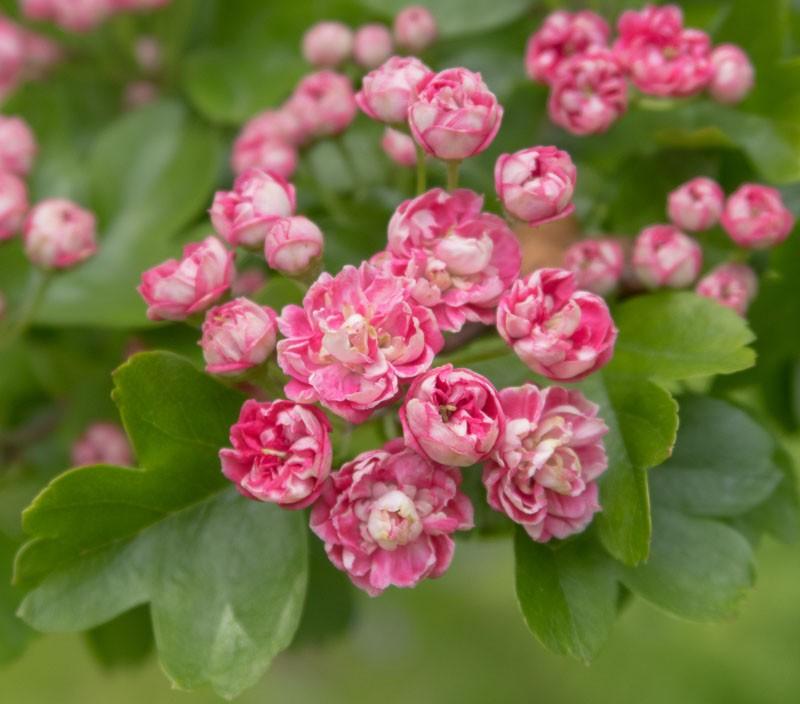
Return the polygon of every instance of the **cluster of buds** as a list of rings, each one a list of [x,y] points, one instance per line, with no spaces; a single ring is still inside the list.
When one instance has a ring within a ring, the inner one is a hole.
[[[57,43],[16,23],[0,12],[0,100],[11,93],[23,82],[42,78],[62,57],[62,50]]]
[[[584,135],[604,132],[627,110],[629,82],[643,94],[660,97],[679,98],[695,95],[706,89],[714,100],[724,103],[736,103],[744,98],[753,85],[754,71],[748,57],[740,48],[730,44],[723,44],[713,49],[708,35],[701,30],[684,27],[681,9],[676,4],[625,11],[618,20],[616,40],[612,44],[610,27],[600,15],[588,10],[574,13],[559,11],[552,13],[529,39],[525,56],[525,68],[530,77],[549,86],[548,112],[553,122],[573,134]]]
[[[90,31],[113,16],[120,13],[153,10],[167,5],[171,0],[20,0],[21,12],[27,19],[50,22],[67,31],[81,33]]]

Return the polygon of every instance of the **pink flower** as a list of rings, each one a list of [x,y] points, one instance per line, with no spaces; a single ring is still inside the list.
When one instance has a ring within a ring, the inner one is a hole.
[[[24,57],[25,47],[22,30],[16,25],[0,15],[0,97],[3,97],[15,89],[22,78],[24,66]]]
[[[347,573],[352,582],[372,596],[377,596],[389,586],[412,587],[424,579],[440,577],[449,567],[455,547],[451,534],[457,530],[467,530],[473,526],[473,510],[468,498],[459,490],[461,477],[455,468],[433,464],[410,448],[404,448],[401,440],[393,440],[381,449],[363,453],[330,476],[317,503],[312,507],[310,527],[324,542],[328,557],[337,568]]]
[[[511,154],[502,154],[496,162],[494,175],[496,192],[505,209],[513,216],[534,226],[567,216],[575,210],[572,201],[577,175],[577,171],[568,153],[551,146],[542,146],[525,149]]]
[[[246,298],[238,298],[208,310],[202,328],[201,344],[208,374],[236,375],[261,364],[271,355],[275,348],[277,335],[277,315],[271,308],[258,305]]]
[[[638,281],[650,290],[662,287],[681,288],[688,286],[696,279],[702,266],[702,250],[696,241],[671,225],[653,225],[641,231],[635,242],[632,255],[632,264]]]
[[[285,107],[301,126],[304,133],[310,138],[330,136],[340,133],[348,127],[356,115],[357,110],[354,93],[350,81],[346,76],[327,70],[310,74],[301,81],[285,105]]]
[[[155,73],[162,67],[163,59],[163,48],[161,42],[155,36],[143,35],[136,39],[134,46],[134,54],[138,67],[144,71],[150,73]]]
[[[417,85],[415,97],[409,106],[408,115],[409,124],[415,140],[430,154],[440,159],[458,161],[482,152],[490,145],[499,130],[503,114],[503,108],[478,74],[463,68],[452,68],[426,77]]]
[[[41,21],[53,19],[53,8],[55,0],[19,0],[20,10],[23,16],[28,19]]]
[[[552,80],[548,106],[549,115],[553,123],[574,134],[581,135],[604,133],[627,110],[627,83],[623,70],[611,51],[597,46],[560,63],[556,75]]]
[[[65,55],[59,44],[42,35],[27,30],[21,29],[24,48],[24,63],[22,80],[35,80],[44,78],[49,69],[61,62]]]
[[[410,6],[405,8],[396,15],[393,26],[394,37],[398,45],[414,53],[422,52],[434,42],[438,34],[438,27],[435,19],[428,9],[422,6]]]
[[[217,191],[209,213],[216,232],[233,246],[239,245],[254,248],[261,247],[268,232],[278,219],[288,217],[294,213],[296,202],[294,187],[279,175],[252,167],[237,177],[232,191]]]
[[[52,18],[54,22],[67,31],[84,33],[90,31],[103,22],[112,14],[113,8],[109,0],[52,0]]]
[[[243,271],[237,272],[236,276],[231,286],[231,293],[235,296],[247,296],[257,293],[267,282],[267,277],[261,269],[256,267],[251,267]]]
[[[29,259],[38,266],[49,269],[59,269],[72,267],[94,255],[97,249],[95,236],[96,222],[93,214],[67,199],[54,198],[42,201],[32,208],[24,224],[24,239],[25,251]]]
[[[612,358],[617,332],[605,300],[593,293],[577,290],[575,274],[562,269],[543,268],[516,282],[502,299],[497,312],[497,330],[527,366],[537,373],[555,380],[576,381],[587,376],[605,365]]]
[[[504,389],[498,394],[507,418],[505,433],[491,459],[484,464],[483,478],[489,505],[522,526],[534,541],[545,543],[554,538],[562,539],[585,530],[600,507],[596,480],[607,468],[608,462],[602,438],[608,431],[606,424],[597,416],[598,406],[590,402],[578,391],[555,387],[540,390],[531,383],[520,387]]]
[[[231,170],[238,175],[251,168],[257,168],[269,171],[286,179],[290,178],[294,173],[297,167],[298,159],[297,149],[291,143],[268,138],[262,138],[244,143],[237,141],[234,146],[231,158]]]
[[[402,123],[406,121],[409,106],[416,88],[421,81],[432,74],[429,68],[415,57],[396,57],[391,58],[379,68],[368,73],[362,80],[362,88],[356,95],[355,99],[360,109],[371,118],[385,123]]]
[[[0,170],[11,172],[20,176],[26,176],[31,168],[38,149],[34,135],[27,123],[21,117],[9,117],[0,115]]]
[[[417,159],[415,143],[411,137],[397,130],[387,127],[384,132],[381,142],[381,146],[389,158],[397,164],[404,167],[411,167],[415,165]]]
[[[199,243],[188,244],[184,249],[181,261],[170,259],[144,272],[137,290],[148,305],[147,315],[150,320],[181,320],[207,309],[227,291],[235,273],[233,265],[234,255],[217,238],[209,236]]]
[[[136,109],[150,104],[156,101],[159,97],[159,90],[157,84],[148,80],[139,80],[128,83],[125,87],[123,97],[123,105],[128,109]]]
[[[757,184],[746,183],[728,197],[721,219],[722,226],[736,244],[749,249],[762,249],[779,244],[785,240],[793,229],[795,221],[793,215],[783,204],[780,193],[777,189]]]
[[[11,238],[20,231],[29,206],[27,188],[25,183],[15,174],[8,172],[0,172],[0,242]]]
[[[438,324],[443,330],[458,331],[468,321],[490,324],[494,321],[495,309],[500,298],[519,274],[521,255],[518,239],[502,219],[492,214],[481,212],[484,200],[472,191],[461,189],[448,193],[440,189],[434,189],[400,205],[389,222],[387,251],[375,256],[372,261],[389,273],[410,278],[413,282],[411,292],[414,299],[434,313]]]
[[[603,18],[591,11],[585,10],[578,12],[556,11],[548,15],[542,25],[528,40],[525,55],[525,67],[529,76],[534,80],[546,83],[551,82],[563,61],[594,46],[604,47],[607,43],[610,32],[608,25]]]
[[[278,343],[278,362],[285,373],[293,379],[284,388],[288,397],[302,403],[318,402],[355,424],[363,422],[378,408],[394,401],[400,392],[400,383],[411,380],[428,369],[443,345],[443,339],[432,312],[412,299],[409,280],[387,274],[364,262],[358,269],[348,265],[334,277],[324,272],[306,293],[302,306],[287,305],[279,318],[280,330],[286,338]]]
[[[356,63],[365,68],[372,69],[379,66],[391,56],[393,49],[393,41],[391,33],[384,25],[375,23],[365,25],[359,28],[355,35],[353,51]]]
[[[266,236],[264,244],[265,257],[270,267],[275,270],[291,275],[301,274],[309,269],[313,263],[321,258],[324,244],[324,236],[318,226],[306,217],[296,216],[277,220]]]
[[[448,364],[429,371],[416,379],[409,390],[399,413],[406,445],[436,463],[461,467],[467,467],[481,460],[491,452],[504,431],[505,420],[495,388],[488,379],[468,369],[455,369]]]
[[[714,180],[704,177],[697,177],[685,183],[670,193],[668,197],[668,214],[672,222],[681,229],[692,232],[706,230],[717,224],[723,209],[725,197],[722,189]]]
[[[267,110],[251,118],[244,126],[237,137],[234,145],[232,163],[246,160],[243,155],[237,158],[237,153],[255,152],[257,156],[263,143],[282,143],[291,146],[301,143],[306,137],[303,131],[303,126],[297,118],[285,107],[284,107],[276,110]],[[255,161],[256,157],[251,157],[250,161]],[[238,168],[237,172],[243,170]]]
[[[242,495],[250,499],[275,503],[289,509],[301,509],[310,505],[317,499],[330,472],[332,460],[332,450],[330,438],[331,426],[324,414],[314,406],[302,405],[281,399],[265,403],[247,399],[242,407],[238,421],[230,429],[230,440],[232,447],[219,450],[223,474],[235,484]]]
[[[752,88],[754,83],[754,69],[747,54],[738,46],[731,44],[721,44],[711,52],[711,61],[713,65],[713,73],[709,86],[709,92],[716,101],[727,104],[734,104],[740,102]]]
[[[640,11],[630,10],[623,13],[618,23],[619,37],[614,46],[614,51],[620,61],[627,69],[634,85],[644,93],[667,97],[682,97],[692,95],[706,87],[713,74],[709,36],[700,30],[683,28],[681,9],[675,5],[657,6],[647,6]]]
[[[132,466],[134,462],[133,454],[126,435],[118,425],[108,422],[93,422],[74,443],[71,450],[71,458],[73,466],[82,466],[104,464],[127,467]]]
[[[302,41],[302,52],[305,59],[312,65],[316,67],[327,68],[335,67],[349,58],[353,47],[353,33],[346,25],[336,21],[324,21],[314,24],[304,35]]]
[[[744,316],[750,303],[757,293],[758,283],[756,276],[751,268],[743,264],[727,263],[716,267],[699,281],[695,292],[702,296],[716,300],[722,305],[732,309],[740,315]]]
[[[575,281],[578,288],[589,291],[602,296],[608,295],[616,289],[622,277],[625,263],[623,248],[619,242],[610,238],[589,239],[578,242],[569,247],[565,254],[564,267],[575,275]]]

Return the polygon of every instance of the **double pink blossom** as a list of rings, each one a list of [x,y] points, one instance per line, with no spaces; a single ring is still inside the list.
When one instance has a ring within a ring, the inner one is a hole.
[[[722,44],[713,49],[711,56],[711,60],[713,67],[713,73],[709,85],[709,92],[716,101],[727,104],[734,104],[740,102],[752,89],[754,82],[754,69],[747,54],[738,46],[731,44]]]
[[[638,281],[650,290],[663,287],[682,288],[691,284],[697,277],[701,269],[703,260],[702,249],[696,241],[671,225],[653,225],[641,231],[636,239],[632,254],[632,266]]]
[[[751,183],[743,185],[727,199],[721,219],[722,226],[736,244],[749,249],[761,249],[777,245],[784,241],[793,229],[795,222],[794,216],[784,205],[779,190],[770,187]]]
[[[28,175],[38,150],[38,146],[32,130],[22,118],[18,117],[0,115],[0,170],[10,172],[20,176]]]
[[[490,324],[494,321],[495,309],[500,298],[519,274],[521,259],[519,242],[504,220],[492,214],[482,212],[483,199],[473,191],[461,189],[448,193],[440,189],[433,189],[400,205],[389,222],[387,250],[375,256],[372,261],[389,273],[410,278],[412,282],[411,295],[420,304],[432,310],[441,329],[456,332],[468,321]]]
[[[302,38],[302,52],[304,57],[311,65],[321,68],[334,68],[349,58],[353,48],[353,33],[347,26],[340,22],[334,21],[321,21],[309,28]]]
[[[422,6],[409,6],[400,11],[395,17],[393,25],[394,36],[397,44],[413,53],[418,53],[423,51],[435,41],[438,35],[438,26],[434,17],[428,9]]]
[[[614,291],[619,284],[623,274],[625,260],[622,246],[617,240],[610,238],[601,238],[583,240],[572,245],[566,250],[563,267],[574,274],[577,287],[604,296]]]
[[[0,241],[11,238],[20,231],[29,206],[27,188],[25,182],[13,173],[0,171]]]
[[[271,268],[289,275],[297,275],[307,271],[322,255],[324,243],[323,234],[317,225],[303,215],[278,219],[269,230],[264,241],[265,258]]]
[[[391,56],[393,49],[393,41],[391,33],[385,25],[378,23],[371,23],[361,27],[355,32],[353,51],[355,61],[364,68],[373,69],[383,63]]]
[[[594,293],[578,290],[574,273],[562,269],[544,268],[536,271],[524,279],[517,280],[501,300],[497,312],[497,330],[525,364],[535,372],[551,379],[566,381],[576,381],[603,367],[612,357],[617,334],[610,312],[604,300]]]
[[[667,210],[671,220],[678,228],[691,232],[707,230],[717,224],[723,209],[725,198],[724,192],[717,182],[709,178],[703,177],[697,177],[683,184],[669,194]]]
[[[328,557],[337,568],[345,572],[356,586],[375,597],[390,586],[413,587],[424,579],[440,577],[450,565],[455,547],[451,534],[458,530],[467,530],[473,526],[473,510],[468,498],[460,490],[461,474],[454,468],[433,464],[412,449],[404,447],[401,440],[393,440],[381,449],[363,453],[331,475],[311,513],[310,527],[324,543]]]
[[[525,53],[525,66],[527,74],[534,80],[549,84],[554,79],[563,61],[594,46],[606,47],[610,32],[608,25],[605,20],[594,12],[586,10],[578,12],[556,11],[547,16],[539,29],[529,38]]]
[[[209,236],[201,242],[186,245],[181,260],[170,259],[144,272],[137,290],[148,305],[147,315],[150,320],[183,320],[191,315],[205,311],[227,291],[235,274],[233,263],[234,255],[216,237]]]
[[[494,175],[496,192],[506,211],[514,217],[534,226],[567,216],[575,210],[572,202],[577,176],[577,170],[568,153],[551,146],[539,146],[526,149],[510,154],[502,154],[496,162]]]
[[[416,163],[417,157],[415,144],[412,138],[404,133],[389,127],[386,127],[381,142],[381,146],[383,150],[390,159],[398,165],[404,167],[413,167]]]
[[[752,300],[756,295],[758,287],[757,277],[751,268],[744,264],[732,263],[726,263],[715,268],[699,281],[695,292],[702,296],[716,300],[722,305],[736,311],[739,315],[744,316]]]
[[[386,123],[405,123],[409,106],[415,91],[421,81],[432,74],[431,70],[417,58],[393,56],[378,68],[364,76],[361,89],[356,95],[355,99],[360,109],[371,118]]]
[[[505,432],[490,460],[484,463],[483,479],[489,505],[522,526],[533,540],[544,543],[554,538],[562,539],[585,530],[599,508],[597,479],[607,468],[608,462],[602,439],[609,429],[598,415],[598,406],[590,402],[578,391],[555,387],[540,390],[531,383],[520,387],[504,389],[498,394],[507,419]]]
[[[350,80],[344,75],[328,70],[324,70],[307,75],[298,85],[284,107],[299,124],[303,133],[309,138],[325,137],[341,133],[348,127],[355,117],[357,110],[354,94]]]
[[[74,467],[103,464],[127,467],[134,465],[133,453],[126,435],[119,425],[109,422],[94,422],[86,428],[82,435],[73,444],[71,450],[71,460]]]
[[[32,208],[24,223],[24,244],[26,255],[35,265],[48,269],[60,269],[72,267],[94,255],[97,249],[96,238],[96,222],[94,214],[66,199],[54,198],[42,201]]]
[[[296,145],[303,141],[305,135],[300,121],[286,109],[270,110],[262,112],[247,122],[234,142],[231,157],[231,168],[237,176],[250,168],[258,168],[273,172],[287,179],[291,177],[296,168],[298,159]]]
[[[414,138],[428,153],[442,160],[457,161],[473,156],[485,150],[491,143],[499,130],[504,110],[496,98],[483,81],[480,74],[472,72],[464,68],[451,68],[436,74],[429,74],[417,85],[415,98],[408,109],[408,120]]]
[[[432,312],[413,298],[409,279],[386,273],[366,262],[357,269],[347,265],[335,277],[324,272],[305,294],[302,307],[290,304],[284,308],[279,320],[279,327],[285,338],[278,343],[278,363],[291,380],[284,388],[288,397],[302,403],[318,402],[355,424],[363,422],[377,409],[394,401],[400,392],[400,384],[411,380],[428,369],[443,345],[443,338]]]
[[[236,485],[240,493],[250,499],[274,503],[289,509],[301,509],[311,504],[317,499],[330,472],[332,460],[332,449],[330,437],[331,426],[324,414],[317,408],[280,399],[264,403],[248,399],[241,408],[239,419],[230,429],[231,448],[223,448],[219,453],[224,475]]]
[[[493,449],[504,431],[505,419],[495,388],[488,379],[468,369],[456,369],[449,364],[431,370],[417,378],[410,388],[399,412],[406,444],[435,463],[461,467],[467,467],[485,458]]]

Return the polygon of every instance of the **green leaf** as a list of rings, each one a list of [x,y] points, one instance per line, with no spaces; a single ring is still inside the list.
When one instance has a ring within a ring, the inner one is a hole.
[[[19,612],[29,624],[42,631],[81,630],[94,627],[138,605],[150,602],[155,638],[163,668],[178,687],[193,688],[209,682],[221,695],[233,697],[259,679],[275,654],[290,643],[300,617],[306,582],[306,532],[302,514],[242,499],[220,474],[217,452],[227,441],[227,429],[237,416],[242,396],[200,373],[191,364],[168,352],[138,354],[115,373],[115,399],[143,470],[101,466],[73,469],[54,480],[24,513],[24,528],[32,538],[20,552],[17,562],[17,580],[36,585],[25,598]]]
[[[11,568],[17,544],[0,532],[0,665],[20,656],[34,632],[21,620],[17,617],[16,612],[23,593],[11,585]]]
[[[597,545],[585,536],[577,540],[552,547],[535,542],[519,527],[514,538],[517,597],[528,627],[544,646],[557,653],[570,655],[587,663],[591,661],[607,638],[617,614],[618,587],[613,563]]]
[[[149,656],[153,648],[153,634],[149,607],[142,605],[124,613],[110,621],[86,632],[85,639],[88,646],[95,658],[104,668],[111,669],[138,665]]]

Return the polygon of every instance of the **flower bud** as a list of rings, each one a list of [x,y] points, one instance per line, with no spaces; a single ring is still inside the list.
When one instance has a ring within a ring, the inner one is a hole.
[[[0,242],[14,236],[20,231],[29,207],[27,189],[26,184],[17,176],[9,172],[0,172]]]
[[[753,86],[754,80],[754,69],[746,53],[738,46],[731,44],[721,44],[711,52],[711,61],[713,65],[713,73],[709,85],[709,92],[716,101],[727,104],[734,104],[740,102],[749,92]]]
[[[564,268],[574,273],[577,287],[603,296],[608,295],[616,289],[622,277],[624,268],[624,254],[621,244],[615,240],[610,238],[589,239],[578,242],[569,247],[565,255]]]
[[[375,23],[364,25],[358,29],[355,35],[353,52],[356,62],[361,66],[367,69],[372,69],[382,64],[391,56],[393,49],[392,35],[384,25]]]
[[[134,45],[134,55],[139,68],[148,73],[155,73],[161,68],[163,59],[163,52],[161,43],[155,36],[141,36],[136,41]]]
[[[417,160],[415,142],[410,136],[387,126],[381,141],[381,146],[389,158],[397,164],[404,167],[411,167],[415,165]]]
[[[123,97],[123,104],[126,109],[133,110],[146,106],[156,101],[159,97],[159,91],[158,87],[154,82],[147,80],[138,80],[128,83],[125,87]]]
[[[736,244],[749,249],[762,249],[777,245],[784,241],[793,229],[795,221],[793,215],[783,204],[780,192],[776,189],[761,185],[749,183],[743,185],[728,197],[721,219],[722,226]]]
[[[757,293],[758,285],[757,277],[751,268],[743,264],[733,263],[728,263],[716,267],[699,281],[695,292],[702,296],[716,300],[722,305],[736,311],[741,317],[745,315],[750,303]]]
[[[25,62],[25,45],[21,28],[0,14],[0,100],[12,92],[22,80]]]
[[[393,30],[395,39],[398,45],[414,53],[422,52],[434,42],[438,34],[438,27],[435,19],[428,9],[422,6],[409,6],[398,13],[394,19]]]
[[[357,111],[355,97],[350,80],[346,76],[329,70],[308,74],[299,84],[285,105],[290,114],[301,126],[302,133],[308,138],[317,138],[335,135],[344,131],[354,119]]]
[[[671,192],[668,197],[668,214],[671,220],[678,228],[691,232],[707,230],[717,224],[723,209],[725,198],[724,193],[719,185],[714,180],[703,177],[697,177],[687,182]]]
[[[697,277],[702,266],[702,250],[697,242],[672,225],[653,225],[643,230],[636,239],[632,255],[632,263],[634,271],[639,282],[649,289],[665,287],[674,288],[683,288],[691,284]]]
[[[25,251],[29,259],[37,266],[48,269],[57,269],[68,268],[91,257],[97,250],[95,236],[96,222],[93,214],[67,199],[54,198],[42,201],[32,208],[24,224],[24,237]]]
[[[432,74],[429,68],[416,58],[394,56],[378,68],[364,76],[361,89],[356,95],[355,100],[361,110],[372,119],[391,124],[406,122],[409,106],[416,89],[422,80]]]
[[[0,115],[0,170],[9,172],[22,176],[27,175],[31,169],[38,147],[33,133],[28,125],[21,117],[9,117]]]
[[[332,21],[323,21],[315,24],[304,34],[302,41],[302,52],[305,59],[313,66],[323,68],[332,68],[342,63],[349,58],[353,47],[353,33],[348,27],[340,22]]]
[[[312,221],[305,217],[296,216],[279,219],[270,229],[264,243],[264,249],[266,260],[271,268],[289,275],[298,275],[308,270],[314,262],[322,256],[324,241],[323,233]]]
[[[71,452],[72,465],[80,466],[104,464],[127,467],[134,465],[133,454],[125,432],[117,425],[109,422],[95,422],[90,425],[80,437],[74,442]]]

